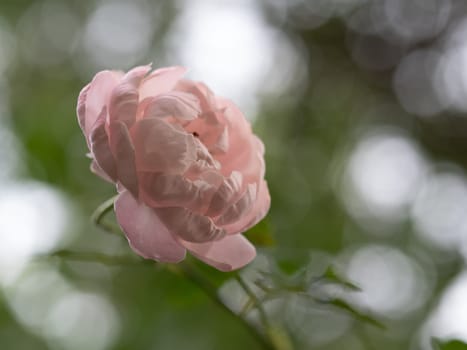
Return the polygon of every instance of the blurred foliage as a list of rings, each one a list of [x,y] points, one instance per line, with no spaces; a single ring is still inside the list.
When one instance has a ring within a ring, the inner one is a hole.
[[[457,340],[451,340],[447,342],[435,341],[434,340],[435,346],[435,350],[437,349],[442,350],[463,350],[467,349],[467,344]]]

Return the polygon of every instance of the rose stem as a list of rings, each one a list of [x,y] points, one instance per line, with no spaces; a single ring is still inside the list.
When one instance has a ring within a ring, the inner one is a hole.
[[[261,301],[256,295],[239,273],[235,273],[235,278],[239,284],[245,292],[249,297],[252,302],[253,306],[257,308],[261,322],[267,335],[270,337],[273,343],[278,350],[287,350],[292,349],[292,344],[289,338],[284,331],[277,326],[270,323],[266,312]]]
[[[206,294],[212,301],[223,309],[241,323],[244,328],[253,336],[254,336],[264,349],[269,350],[277,350],[275,346],[271,343],[269,339],[267,338],[254,327],[245,319],[237,314],[222,301],[216,292],[216,287],[200,273],[196,270],[194,266],[185,261],[176,265],[168,265],[169,270],[182,274]]]

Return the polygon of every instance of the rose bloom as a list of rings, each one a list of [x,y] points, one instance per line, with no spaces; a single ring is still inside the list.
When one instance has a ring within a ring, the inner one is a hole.
[[[253,134],[250,125],[241,112],[231,101],[215,95],[204,83],[183,79],[186,69],[178,66],[163,68],[150,72],[152,66],[139,66],[125,73],[118,71],[100,71],[80,93],[77,108],[79,124],[86,138],[92,160],[91,168],[93,172],[116,185],[119,195],[115,202],[116,217],[133,250],[142,257],[163,262],[179,262],[185,258],[186,250],[201,260],[223,271],[237,269],[249,263],[256,256],[255,247],[241,234],[265,217],[270,205],[270,197],[265,179],[264,146],[260,139]]]

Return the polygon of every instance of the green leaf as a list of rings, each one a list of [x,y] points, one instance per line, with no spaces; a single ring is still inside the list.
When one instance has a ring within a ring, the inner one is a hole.
[[[323,275],[318,281],[326,281],[326,282],[338,284],[350,290],[355,291],[361,291],[361,288],[346,279],[340,275],[334,270],[333,266],[329,266]]]
[[[444,340],[434,339],[432,340],[433,348],[436,350],[467,350],[467,344],[461,341],[457,340],[452,340],[446,341]]]
[[[366,314],[356,309],[344,300],[337,298],[336,299],[332,299],[325,302],[334,306],[349,313],[354,317],[360,321],[370,324],[376,327],[384,330],[386,328],[381,322]]]

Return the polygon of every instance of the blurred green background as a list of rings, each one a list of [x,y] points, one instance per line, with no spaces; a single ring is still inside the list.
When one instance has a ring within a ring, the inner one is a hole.
[[[315,303],[294,292],[264,304],[272,319],[282,324],[290,333],[297,349],[347,350],[430,349],[430,337],[467,339],[467,175],[467,3],[463,0],[213,0],[157,1],[143,0],[59,1],[1,0],[0,5],[0,349],[69,349],[73,350],[134,349],[256,349],[260,347],[253,337],[188,281],[146,264],[111,265],[38,257],[60,249],[133,257],[125,241],[96,229],[88,219],[96,206],[114,194],[114,188],[90,173],[86,144],[76,121],[75,108],[79,91],[99,69],[126,69],[153,61],[154,67],[181,64],[190,68],[189,78],[205,81],[216,93],[231,98],[241,107],[266,145],[267,176],[273,201],[269,216],[248,234],[260,245],[258,259],[243,272],[251,283],[260,269],[292,278],[321,275],[329,264],[363,290],[349,294],[334,286],[325,286],[325,294],[339,296],[386,324],[386,331],[366,324],[337,308]],[[220,288],[221,295],[234,310],[239,310],[246,298],[231,277],[206,267],[204,271]]]

